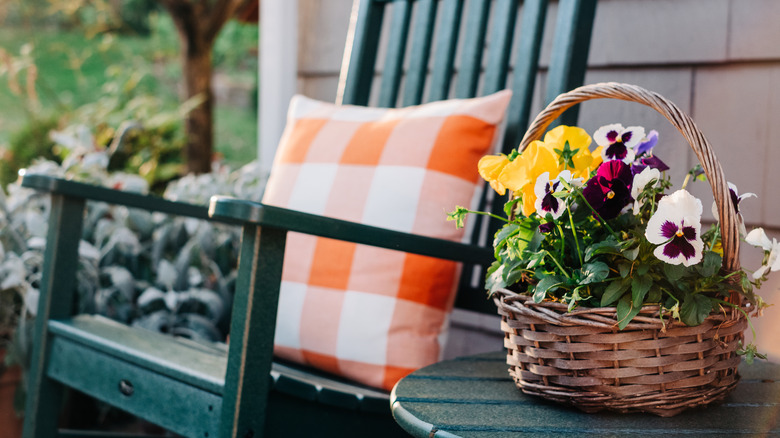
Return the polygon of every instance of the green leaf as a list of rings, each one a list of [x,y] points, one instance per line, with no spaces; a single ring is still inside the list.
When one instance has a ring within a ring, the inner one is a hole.
[[[638,264],[636,269],[635,271],[635,275],[640,276],[642,276],[646,275],[649,270],[650,269],[651,265],[644,263],[646,264]]]
[[[743,292],[747,297],[749,297],[753,296],[753,285],[748,277],[745,273],[740,273],[742,274],[739,274],[741,278],[741,280],[740,280]]]
[[[661,288],[656,285],[653,285],[650,290],[645,301],[645,302],[650,303],[660,303],[662,299],[662,292]]]
[[[615,280],[610,283],[605,290],[602,296],[600,305],[603,307],[611,305],[614,302],[619,299],[628,288],[631,283],[629,279],[623,279],[621,280]]]
[[[697,326],[701,324],[711,312],[712,308],[712,300],[704,295],[698,294],[688,294],[683,301],[680,312],[680,317],[682,322],[689,326]]]
[[[496,232],[493,243],[494,247],[497,247],[505,244],[505,240],[509,237],[517,233],[521,225],[514,223],[510,223],[505,225],[500,229]]]
[[[546,254],[546,251],[540,251],[529,255],[527,269],[533,269],[542,264]]]
[[[605,263],[601,262],[586,263],[581,269],[582,277],[579,283],[581,285],[601,282],[606,279],[609,273],[609,267]]]
[[[638,256],[640,247],[639,249],[638,245],[636,248],[625,250],[623,252],[623,256],[629,260],[634,261]]]
[[[504,273],[505,284],[509,286],[514,284],[521,280],[523,273],[526,272],[524,269],[519,269],[515,268],[511,269],[505,266]]]
[[[517,228],[512,230],[511,234],[505,238],[506,245],[510,251],[510,257],[523,258],[523,253],[533,241],[538,227],[535,224],[532,220],[525,220],[521,223],[516,225]]]
[[[573,158],[580,149],[571,149],[568,141],[566,141],[563,149],[553,149],[559,156],[559,164],[564,164],[571,168],[576,168]]]
[[[717,274],[722,264],[722,257],[718,254],[712,251],[708,251],[704,253],[703,261],[702,265],[698,269],[700,273],[703,277],[709,277],[713,276]]]
[[[495,261],[488,270],[485,283],[485,287],[488,291],[489,295],[491,295],[499,289],[507,286],[503,273],[503,266],[500,261]]]
[[[632,295],[632,301],[636,304],[641,307],[644,302],[645,297],[653,284],[652,279],[648,276],[637,276],[632,279],[631,283]]]
[[[678,281],[685,275],[687,271],[684,265],[674,265],[665,263],[663,268],[664,274],[669,281],[673,283]]]
[[[626,263],[619,263],[618,266],[618,270],[620,274],[621,277],[626,278],[628,277],[631,271],[631,268],[632,264]]]
[[[617,306],[618,328],[621,330],[625,328],[630,322],[639,312],[641,309],[641,305],[634,305],[631,299],[628,295],[624,295],[618,302]]]
[[[544,236],[539,232],[537,227],[536,231],[534,232],[533,236],[528,244],[527,243],[526,251],[534,252],[538,251],[544,238]]]
[[[588,261],[592,258],[597,255],[604,254],[620,254],[620,247],[618,243],[614,238],[610,237],[607,240],[589,245],[585,250],[585,256],[584,260]]]
[[[511,217],[512,216],[512,212],[514,209],[516,205],[521,199],[522,198],[515,198],[505,203],[504,208],[504,212],[507,217]]]
[[[546,296],[547,292],[554,289],[561,283],[559,278],[556,276],[548,276],[541,279],[535,288],[533,298],[536,303],[543,301]]]
[[[764,354],[758,352],[756,345],[752,343],[747,346],[743,348],[741,340],[738,345],[737,355],[743,355],[747,364],[752,365],[755,358],[764,359],[765,361],[768,357]]]
[[[570,297],[569,298],[567,311],[570,312],[576,307],[578,302],[582,300],[582,298],[579,294],[579,290],[583,287],[576,287],[572,292]]]
[[[456,228],[462,228],[464,225],[465,216],[468,214],[468,209],[461,206],[456,206],[455,211],[447,213],[447,220],[449,221],[454,220],[456,224]]]

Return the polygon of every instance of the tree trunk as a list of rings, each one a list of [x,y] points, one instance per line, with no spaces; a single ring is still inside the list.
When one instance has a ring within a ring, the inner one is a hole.
[[[211,46],[200,51],[184,51],[183,56],[185,99],[195,98],[203,101],[190,111],[186,118],[187,143],[185,149],[185,154],[187,165],[187,172],[192,173],[206,173],[211,171],[211,164],[213,152],[213,106],[212,77]]]
[[[227,20],[238,11],[252,4],[252,0],[218,0],[214,1],[190,0],[160,0],[172,17],[180,39],[184,84],[184,99],[198,98],[201,103],[190,111],[186,119],[186,127],[187,143],[185,147],[185,154],[188,173],[206,173],[211,171],[211,162],[213,151],[213,110],[214,100],[211,86],[212,74],[212,53],[213,44],[220,30]]]

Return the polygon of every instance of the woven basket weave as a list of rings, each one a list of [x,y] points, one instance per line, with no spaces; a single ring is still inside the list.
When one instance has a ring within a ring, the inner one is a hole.
[[[685,409],[722,400],[738,381],[737,367],[741,359],[735,354],[747,321],[741,312],[731,309],[714,312],[700,326],[688,327],[681,323],[660,320],[658,306],[646,306],[623,330],[619,330],[615,308],[579,308],[568,314],[566,304],[548,302],[534,303],[531,297],[503,289],[493,296],[501,316],[510,374],[523,392],[576,407],[587,412],[610,410],[620,412],[648,412],[663,416],[675,415]],[[711,184],[720,217],[724,255],[723,268],[729,272],[738,269],[739,233],[736,218],[722,170],[708,142],[688,116],[662,96],[636,86],[614,83],[602,83],[581,87],[561,95],[536,117],[520,144],[520,151],[540,137],[550,123],[568,108],[580,102],[600,98],[610,98],[641,103],[653,108],[663,115],[681,132],[695,152]],[[739,294],[731,293],[730,302],[740,304]]]

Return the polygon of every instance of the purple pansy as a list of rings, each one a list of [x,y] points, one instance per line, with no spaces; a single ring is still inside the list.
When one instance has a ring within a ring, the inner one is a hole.
[[[638,146],[636,148],[636,155],[640,156],[649,152],[654,148],[658,141],[658,132],[655,130],[651,130]]]
[[[539,232],[544,234],[548,234],[549,233],[553,230],[554,226],[554,222],[547,222],[539,225],[538,228]]]
[[[564,170],[559,173],[557,178],[551,181],[549,172],[542,173],[537,179],[534,189],[536,197],[535,208],[537,212],[541,217],[545,217],[548,213],[554,219],[559,218],[565,209],[565,200],[557,198],[553,194],[564,189],[561,180],[572,182],[572,176],[570,170]]]
[[[587,182],[583,192],[584,196],[588,202],[602,218],[607,219],[615,218],[625,206],[629,204],[633,199],[631,196],[631,188],[633,176],[629,165],[617,160],[603,162],[599,167],[596,175]]]
[[[599,146],[603,146],[602,153],[602,158],[604,162],[618,160],[628,164],[633,162],[636,155],[634,148],[638,146],[643,140],[645,136],[645,131],[643,127],[637,126],[633,126],[625,128],[620,124],[609,124],[601,127],[594,132],[593,138]]]
[[[701,237],[701,222],[702,206],[700,201],[685,190],[678,190],[672,194],[664,197],[659,201],[657,209],[649,221],[644,235],[650,243],[658,245],[653,254],[659,259],[670,264],[689,266],[699,263],[703,255],[703,241]]]
[[[655,156],[649,156],[647,157],[643,157],[639,159],[633,164],[632,168],[633,174],[638,174],[642,172],[645,168],[650,168],[657,169],[662,172],[671,169],[664,162]]]

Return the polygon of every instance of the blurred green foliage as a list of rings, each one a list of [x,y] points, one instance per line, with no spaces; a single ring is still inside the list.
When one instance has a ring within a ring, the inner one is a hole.
[[[37,68],[35,99],[14,91],[3,83],[11,77],[0,72],[0,182],[4,185],[15,179],[17,169],[28,165],[34,157],[62,159],[63,150],[52,150],[53,143],[45,131],[57,128],[63,129],[76,124],[86,125],[94,135],[96,147],[110,147],[123,122],[143,126],[127,131],[111,164],[112,168],[141,174],[155,190],[181,170],[183,137],[180,119],[187,107],[179,104],[177,87],[182,74],[178,56],[178,37],[171,18],[159,9],[155,0],[128,0],[120,2],[91,1],[89,8],[67,9],[69,2],[57,0],[4,0],[0,5],[0,48],[16,60],[26,55]],[[256,102],[257,82],[257,26],[230,21],[223,29],[215,45],[214,60],[217,71],[229,80],[249,84],[254,93],[252,102]],[[215,113],[215,144],[217,153],[230,165],[238,166],[256,158],[257,121],[256,103],[248,108],[217,105]],[[109,23],[108,16],[122,19],[123,25],[102,26],[114,30],[87,32],[83,29],[101,29],[101,24]],[[21,88],[27,84],[23,73],[18,73]],[[106,7],[109,3],[122,6],[117,10]]]
[[[58,160],[53,150],[54,143],[49,136],[50,131],[58,127],[58,122],[56,118],[48,118],[32,118],[19,129],[12,134],[8,148],[2,151],[2,159],[0,159],[0,183],[3,187],[16,180],[18,170],[26,166],[36,158],[41,157],[50,160]]]

